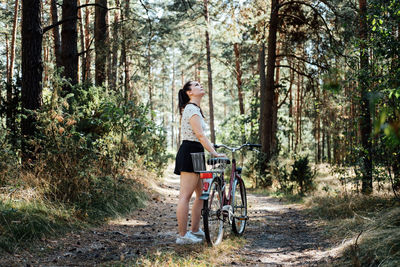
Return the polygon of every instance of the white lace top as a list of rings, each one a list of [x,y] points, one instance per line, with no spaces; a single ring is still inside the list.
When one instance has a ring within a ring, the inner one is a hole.
[[[197,115],[200,117],[202,130],[205,131],[206,127],[203,116],[201,115],[200,108],[192,104],[187,104],[184,109],[183,114],[182,112],[181,128],[181,132],[182,140],[196,141],[199,142],[199,141],[194,132],[191,126],[189,121],[192,116]]]

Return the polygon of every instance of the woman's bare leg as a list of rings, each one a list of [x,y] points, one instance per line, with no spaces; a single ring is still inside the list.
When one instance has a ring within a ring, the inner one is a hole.
[[[196,198],[193,204],[192,210],[191,223],[191,230],[192,232],[196,232],[199,230],[199,226],[201,217],[201,211],[203,207],[203,200],[200,199],[200,197],[202,193],[202,183],[200,179],[198,179],[198,182],[195,189],[196,194]]]
[[[197,188],[200,180],[198,174],[194,173],[186,172],[181,172],[180,179],[180,191],[177,209],[178,231],[181,236],[185,235],[187,231],[187,226],[189,206],[189,202],[193,193]]]

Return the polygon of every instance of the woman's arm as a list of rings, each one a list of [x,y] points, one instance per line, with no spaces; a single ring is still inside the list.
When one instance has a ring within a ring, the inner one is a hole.
[[[205,135],[201,126],[201,119],[199,115],[194,115],[190,118],[189,122],[196,136],[205,149],[210,152],[213,156],[218,157],[226,157],[226,155],[224,154],[220,154],[216,152],[213,146],[206,136]]]

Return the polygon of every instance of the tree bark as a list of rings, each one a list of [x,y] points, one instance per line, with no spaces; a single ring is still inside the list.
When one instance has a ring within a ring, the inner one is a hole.
[[[300,110],[300,101],[301,85],[300,74],[298,74],[297,77],[297,86],[296,105],[296,135],[295,146],[294,150],[296,154],[297,153],[298,143],[299,143],[299,139],[300,117],[301,117]],[[298,66],[299,68],[299,63]]]
[[[95,82],[96,86],[102,86],[106,81],[106,67],[108,50],[107,37],[107,22],[106,24],[107,16],[107,0],[96,0],[95,15],[95,53],[96,51],[95,58]]]
[[[148,45],[147,62],[148,71],[147,72],[148,76],[147,80],[148,84],[149,102],[150,112],[151,120],[154,120],[153,109],[153,94],[152,81],[151,62],[151,48],[150,39]]]
[[[89,7],[85,7],[85,24],[84,28],[85,44],[85,50],[86,52],[84,56],[84,60],[85,64],[84,69],[84,73],[82,79],[82,80],[86,82],[90,82],[91,80],[91,74],[90,70],[91,64],[91,58],[90,45],[91,47],[90,38],[90,11]],[[88,4],[90,0],[86,0],[86,4]]]
[[[7,83],[10,84],[12,83],[14,71],[13,72],[14,67],[15,57],[15,49],[16,35],[17,29],[18,23],[17,25],[18,15],[19,1],[17,0],[15,2],[14,13],[13,26],[11,43],[10,48],[10,58],[8,75],[7,79]]]
[[[318,84],[316,87],[317,92],[316,97],[316,125],[315,130],[316,148],[316,162],[319,163],[321,162],[321,151],[320,134],[321,130],[320,121],[320,90]]]
[[[242,73],[240,65],[240,57],[239,44],[234,42],[235,65],[236,69],[236,76],[238,92],[239,108],[241,116],[242,115],[244,115],[244,105],[242,89]]]
[[[302,142],[302,114],[303,108],[304,90],[305,92],[304,88],[303,83],[304,85],[304,76],[300,76],[300,96],[299,111],[298,115],[299,125],[299,143],[301,146]]]
[[[215,144],[215,136],[214,117],[213,96],[213,88],[212,77],[211,58],[210,43],[208,30],[209,24],[209,23],[208,0],[203,0],[204,6],[204,13],[206,24],[207,29],[205,32],[206,49],[207,57],[208,82],[209,106],[210,126],[211,138],[211,142]]]
[[[41,13],[41,0],[22,0],[22,44],[22,77],[21,100],[21,104],[23,111],[28,110],[34,111],[40,108],[42,104],[42,74],[43,70],[42,53],[42,36]],[[36,119],[34,115],[24,112],[27,117],[22,117],[21,123],[22,143],[22,159],[25,164],[30,159],[34,159],[34,149],[29,141],[34,135],[36,131],[35,124]]]
[[[271,155],[275,155],[277,153],[278,145],[277,135],[278,125],[278,120],[279,98],[279,92],[280,88],[276,89],[279,85],[280,75],[280,69],[279,64],[280,66],[281,59],[280,57],[276,57],[276,63],[275,72],[274,85],[273,106],[272,111],[273,113],[272,120],[271,151]],[[276,50],[276,55],[279,54],[280,48],[278,44]]]
[[[368,38],[367,5],[367,0],[359,0],[359,16],[360,26],[359,30],[360,46],[360,69],[359,84],[361,91],[361,99],[360,108],[361,112],[360,117],[361,143],[363,150],[362,155],[363,159],[362,174],[363,172],[362,185],[362,194],[371,194],[373,189],[372,180],[372,150],[370,137],[371,133],[371,116],[369,106],[368,90],[369,86],[368,78],[369,63],[368,48],[366,43]]]
[[[12,32],[10,48],[10,52],[8,42],[8,37],[6,34],[6,50],[7,64],[6,68],[7,72],[6,95],[7,102],[6,109],[6,125],[9,130],[15,135],[16,131],[15,118],[14,114],[16,108],[14,104],[13,89],[13,77],[14,71],[15,53],[15,49],[16,35],[18,24],[17,25],[18,18],[19,2],[20,1],[16,0],[14,7],[14,15]]]
[[[262,148],[262,152],[265,154],[265,158],[264,167],[265,168],[269,162],[272,156],[273,122],[273,107],[275,86],[274,73],[275,75],[276,52],[276,45],[278,25],[278,19],[279,21],[278,12],[278,0],[271,0],[271,8],[268,39],[267,61],[266,68],[267,68],[266,75],[266,81],[265,90],[261,90],[261,107],[262,105],[260,116],[260,136]]]
[[[123,38],[122,44],[121,57],[124,64],[124,80],[125,98],[126,102],[130,97],[131,94],[132,96],[131,90],[130,75],[131,77],[130,64],[130,60],[128,55],[129,41],[127,36],[127,32],[128,30],[126,25],[124,25],[122,34]],[[121,20],[123,21],[127,18],[129,18],[130,12],[130,0],[126,0],[125,5],[125,12],[121,12]],[[133,97],[136,98],[136,95]]]
[[[83,17],[82,15],[83,13],[81,8],[78,9],[79,27],[79,35],[81,51],[85,51],[86,47],[85,40],[85,34],[84,30]],[[80,70],[79,70],[81,82],[85,82],[86,64],[86,53],[83,53],[79,58],[80,62],[79,67],[80,65]],[[79,7],[81,4],[80,0],[77,0],[77,3]]]
[[[5,40],[6,56],[6,79],[8,79],[9,75],[9,64],[10,66],[9,62],[10,60],[9,49],[10,51],[9,46],[9,38],[7,33],[5,33]],[[6,26],[6,32],[8,29],[7,24]]]
[[[289,143],[288,148],[289,146],[289,152],[292,151],[293,151],[293,100],[292,91],[294,79],[294,72],[291,68],[289,71],[290,72],[290,76],[289,95],[289,122],[290,126],[288,136]],[[290,63],[289,61],[289,65],[292,65],[291,61]]]
[[[78,83],[78,63],[77,42],[78,38],[77,33],[77,0],[64,0],[62,7],[62,20],[67,20],[62,24],[61,41],[61,56],[63,71],[63,77],[69,80],[72,86]],[[71,86],[66,84],[63,88],[63,92],[62,95],[64,96],[71,92]]]
[[[56,68],[60,68],[62,64],[61,55],[61,39],[60,35],[59,26],[57,26],[52,29],[53,38],[54,42],[54,53],[56,61]],[[56,24],[58,21],[57,2],[57,0],[51,0],[51,14],[52,24]]]
[[[172,69],[172,76],[171,95],[171,123],[171,148],[175,147],[174,146],[174,140],[175,136],[174,132],[175,126],[175,88],[175,63],[173,60]]]
[[[109,83],[111,88],[116,91],[117,89],[118,66],[118,58],[119,38],[119,10],[115,10],[114,18],[113,37],[112,53],[111,64],[111,76],[109,79]],[[119,0],[116,0],[115,3],[116,7],[120,6]]]

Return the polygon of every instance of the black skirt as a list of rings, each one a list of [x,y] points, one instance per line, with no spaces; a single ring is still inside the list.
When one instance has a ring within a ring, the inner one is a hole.
[[[200,142],[184,140],[183,141],[177,153],[176,158],[174,174],[180,175],[182,171],[185,172],[194,172],[193,167],[192,159],[190,153],[193,153],[204,152],[204,149]]]

